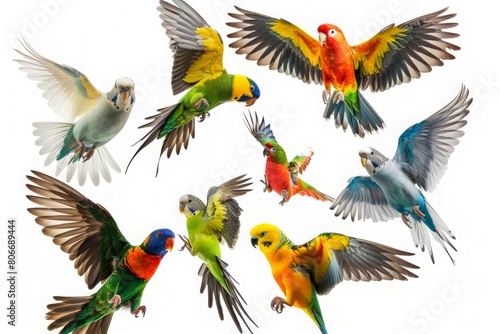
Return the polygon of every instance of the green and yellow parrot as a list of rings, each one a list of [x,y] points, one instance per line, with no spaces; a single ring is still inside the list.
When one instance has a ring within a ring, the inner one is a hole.
[[[332,24],[320,24],[317,29],[318,39],[314,38],[297,26],[284,19],[279,19],[240,8],[235,6],[240,13],[228,14],[239,21],[226,23],[239,30],[227,36],[238,39],[228,46],[237,48],[237,54],[246,54],[247,59],[257,61],[258,65],[265,66],[299,79],[306,83],[324,84],[323,99],[326,105],[324,117],[329,119],[333,113],[337,127],[342,126],[345,132],[349,125],[354,135],[364,136],[366,132],[371,133],[385,127],[382,119],[359,91],[369,88],[374,92],[383,91],[421,76],[421,73],[430,72],[434,66],[443,66],[443,60],[456,58],[448,50],[460,50],[458,46],[448,42],[447,39],[460,36],[447,30],[458,25],[448,21],[456,14],[443,14],[447,8],[418,17],[398,25],[391,24],[364,42],[351,46],[347,41],[341,29]]]
[[[305,171],[311,160],[312,155],[314,154],[310,147],[300,154],[296,156],[289,162],[285,151],[282,146],[278,143],[271,129],[270,124],[266,124],[263,116],[260,122],[256,112],[254,118],[249,112],[249,117],[245,117],[245,123],[248,129],[257,141],[264,147],[263,154],[266,158],[265,173],[263,182],[265,186],[263,190],[269,192],[274,191],[279,194],[283,199],[278,204],[283,205],[290,200],[292,196],[297,194],[311,197],[317,200],[334,202],[334,198],[319,191],[314,187],[303,180],[298,175]]]
[[[255,226],[250,232],[252,245],[259,248],[270,264],[273,276],[286,298],[274,297],[271,303],[271,308],[278,313],[282,312],[285,305],[300,308],[310,317],[319,328],[323,334],[328,334],[317,296],[327,294],[338,284],[344,280],[360,281],[405,280],[409,277],[419,277],[406,268],[418,269],[419,267],[401,258],[413,254],[370,241],[347,236],[335,233],[323,233],[303,245],[294,245],[278,227],[267,223]]]
[[[62,327],[60,333],[107,333],[114,312],[123,308],[129,308],[131,313],[137,317],[140,313],[145,314],[146,308],[141,302],[143,291],[165,255],[173,249],[175,234],[170,230],[165,228],[152,231],[141,245],[133,246],[124,237],[110,213],[100,204],[95,203],[64,183],[37,171],[32,171],[35,176],[26,176],[33,184],[26,185],[35,195],[28,195],[27,198],[42,207],[28,208],[29,212],[36,216],[35,222],[43,227],[42,232],[53,239],[53,242],[69,255],[79,275],[85,277],[85,281],[89,289],[93,289],[98,283],[103,283],[98,291],[89,296],[73,297],[54,296],[57,303],[48,305],[47,319],[52,321],[48,327],[49,331]]]
[[[174,54],[174,59],[171,82],[173,93],[177,94],[188,89],[190,90],[175,104],[158,110],[158,114],[145,118],[151,120],[139,128],[153,127],[140,141],[144,141],[132,158],[129,164],[139,152],[156,139],[163,139],[163,143],[160,153],[160,159],[165,151],[168,159],[174,150],[178,155],[183,146],[187,149],[190,137],[195,138],[195,118],[202,122],[213,108],[230,101],[242,102],[249,106],[253,105],[260,96],[260,89],[253,80],[245,76],[229,74],[223,66],[223,55],[224,47],[219,33],[215,30],[192,8],[181,0],[173,0],[177,6],[171,4],[161,0],[159,9],[161,18],[167,35],[170,39],[170,47]]]
[[[236,288],[234,279],[226,269],[227,265],[221,258],[221,242],[225,241],[230,249],[235,247],[240,229],[240,217],[242,210],[234,197],[240,196],[252,190],[246,186],[251,185],[250,178],[245,178],[245,175],[240,175],[218,186],[211,187],[208,192],[206,205],[202,200],[191,194],[181,196],[179,200],[179,209],[187,218],[186,223],[188,237],[179,236],[186,243],[181,249],[187,248],[193,256],[199,257],[203,262],[198,273],[202,277],[201,294],[206,288],[208,292],[208,306],[212,308],[212,303],[215,299],[220,319],[223,320],[222,299],[239,332],[242,333],[240,318],[251,333],[252,332],[246,319],[256,325],[244,308],[245,301],[240,293]]]

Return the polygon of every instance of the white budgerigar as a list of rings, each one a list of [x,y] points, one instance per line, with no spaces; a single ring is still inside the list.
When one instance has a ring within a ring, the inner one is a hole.
[[[88,174],[95,185],[99,185],[100,175],[108,182],[112,181],[109,166],[117,172],[121,172],[120,168],[104,145],[114,138],[123,128],[128,119],[135,101],[134,81],[126,77],[119,78],[112,89],[106,94],[96,89],[85,75],[69,66],[56,63],[42,56],[33,49],[26,40],[19,42],[23,50],[14,50],[25,58],[14,60],[23,66],[19,68],[28,74],[28,77],[39,82],[38,87],[44,90],[43,95],[59,117],[68,122],[37,122],[32,124],[36,128],[33,133],[37,136],[36,145],[41,146],[40,155],[48,154],[44,165],[48,165],[57,159],[56,176],[66,168],[66,182],[70,181],[77,170],[79,184],[84,185]]]
[[[350,179],[347,186],[329,207],[344,219],[350,215],[351,219],[370,219],[376,222],[400,217],[410,229],[415,245],[424,251],[426,247],[434,263],[434,258],[428,232],[442,245],[454,263],[445,244],[456,250],[447,237],[455,238],[451,231],[425,198],[420,189],[427,191],[433,191],[447,168],[448,159],[464,133],[461,129],[468,122],[464,119],[468,114],[472,98],[468,99],[468,91],[464,86],[457,97],[440,110],[424,120],[410,127],[400,136],[395,156],[390,160],[377,150],[372,148],[363,149],[359,151],[362,164],[370,176],[357,176]]]

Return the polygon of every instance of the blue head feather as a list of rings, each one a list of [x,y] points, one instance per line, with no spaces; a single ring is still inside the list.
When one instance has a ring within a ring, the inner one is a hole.
[[[149,254],[156,255],[160,255],[163,257],[168,251],[168,247],[173,247],[173,241],[175,238],[175,234],[169,229],[158,229],[150,233],[150,234],[143,245],[144,247],[144,251]],[[168,239],[171,239],[171,241],[167,242]]]

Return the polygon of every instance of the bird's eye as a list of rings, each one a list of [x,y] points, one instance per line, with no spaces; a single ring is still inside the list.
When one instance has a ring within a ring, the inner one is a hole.
[[[336,31],[334,29],[330,29],[328,32],[328,33],[330,37],[335,35]]]
[[[266,232],[261,232],[260,235],[260,237],[264,237],[266,234]]]
[[[162,232],[158,232],[156,236],[156,237],[161,239],[163,236]]]
[[[276,148],[274,147],[272,147],[271,151],[274,152],[276,151]]]
[[[190,199],[187,201],[190,203],[193,201]]]
[[[250,87],[250,91],[254,91],[255,90],[255,86],[251,85]]]
[[[374,155],[374,152],[371,152],[371,155]]]

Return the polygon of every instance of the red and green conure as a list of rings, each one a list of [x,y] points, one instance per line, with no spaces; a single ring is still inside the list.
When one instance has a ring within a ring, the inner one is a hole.
[[[34,220],[43,227],[43,233],[53,238],[53,242],[61,248],[74,261],[78,274],[85,277],[85,281],[89,289],[93,289],[98,283],[104,283],[96,292],[89,296],[75,297],[65,297],[55,296],[56,303],[48,305],[47,319],[52,321],[47,329],[51,330],[62,327],[60,334],[70,333],[76,330],[83,333],[107,333],[114,311],[123,308],[129,308],[132,314],[137,317],[141,312],[145,315],[146,307],[140,304],[143,292],[147,284],[154,274],[162,259],[174,246],[175,233],[168,229],[158,229],[150,233],[143,243],[137,246],[132,246],[121,233],[114,219],[104,207],[93,202],[69,186],[51,177],[39,172],[33,171],[36,176],[26,176],[33,184],[26,185],[35,195],[27,195],[28,199],[42,206],[27,210],[38,217]]]
[[[342,126],[345,131],[349,125],[354,134],[364,137],[365,131],[371,133],[384,127],[384,122],[359,91],[369,88],[374,92],[383,91],[400,84],[420,77],[422,73],[431,71],[433,66],[443,66],[443,60],[456,58],[446,50],[459,50],[459,47],[446,41],[459,35],[445,30],[457,26],[457,23],[446,22],[456,14],[444,14],[446,8],[408,21],[398,25],[391,24],[366,41],[357,45],[351,46],[340,29],[333,24],[323,24],[318,27],[319,41],[295,25],[284,19],[278,19],[236,7],[241,13],[228,14],[239,21],[226,23],[239,30],[227,36],[238,39],[229,45],[236,48],[238,54],[246,54],[247,59],[257,61],[257,65],[266,65],[270,68],[299,79],[306,83],[324,84],[323,100],[327,104],[323,116],[328,119],[333,114],[337,127]]]
[[[335,201],[332,197],[319,191],[314,187],[298,177],[307,167],[311,160],[313,153],[309,147],[302,153],[294,157],[292,161],[288,161],[285,150],[278,144],[269,124],[266,124],[263,117],[260,122],[256,112],[254,118],[250,113],[248,119],[245,115],[245,122],[249,130],[258,142],[262,144],[264,148],[263,153],[266,158],[265,175],[265,180],[262,181],[265,185],[264,191],[270,192],[274,191],[282,196],[281,205],[289,201],[291,197],[297,194],[305,196],[309,196],[321,201]]]

